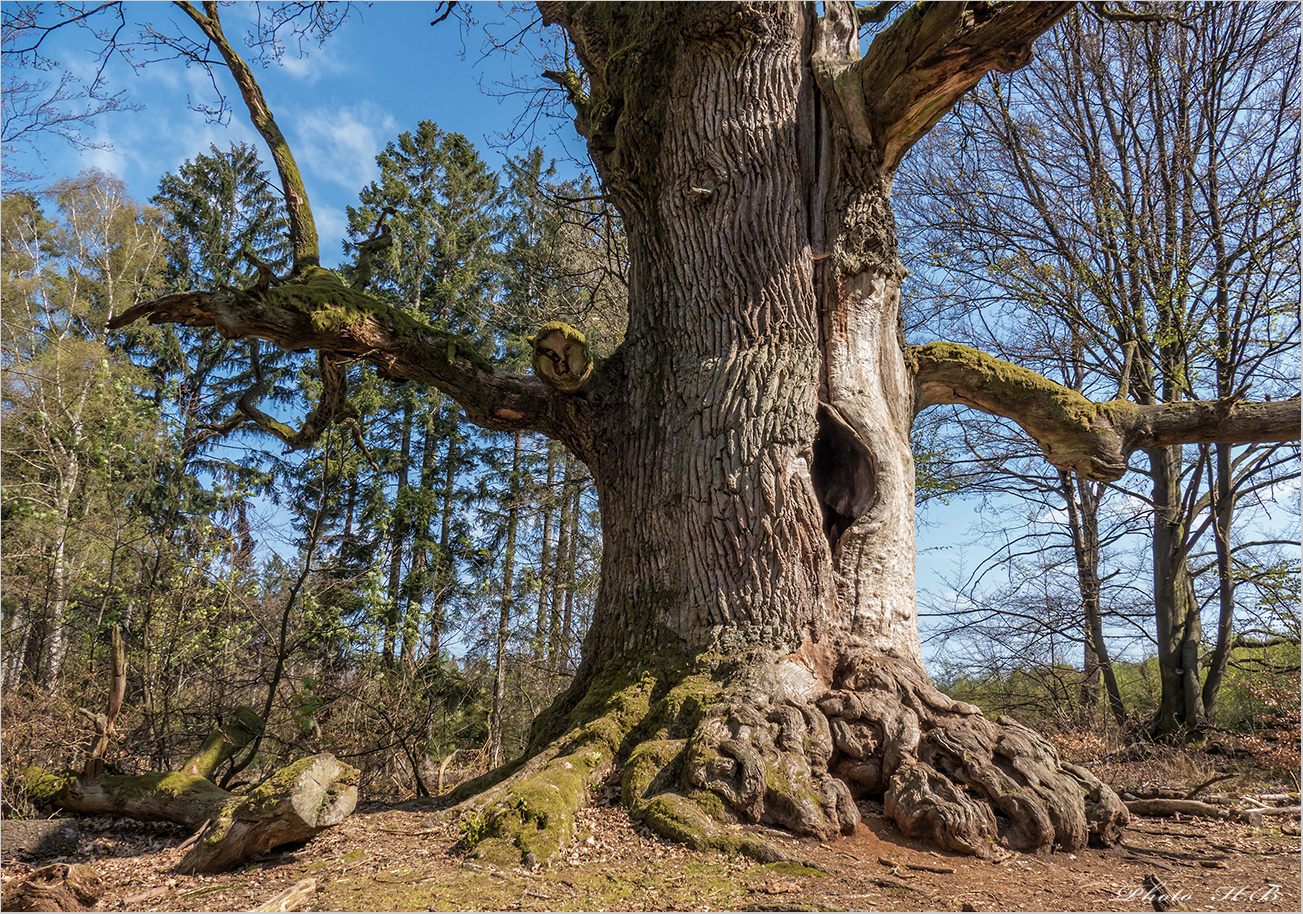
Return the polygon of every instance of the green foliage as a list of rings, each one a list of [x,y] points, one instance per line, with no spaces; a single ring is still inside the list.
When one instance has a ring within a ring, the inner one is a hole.
[[[474,848],[489,836],[489,823],[487,817],[478,811],[472,810],[460,817],[456,824],[463,843],[470,848]]]
[[[1298,681],[1298,643],[1288,641],[1260,647],[1244,646],[1234,648],[1221,691],[1216,729],[1221,732],[1243,735],[1297,731],[1300,711]],[[1005,675],[973,675],[953,670],[936,678],[939,687],[951,697],[977,705],[988,718],[1008,713],[1034,729],[1051,732],[1074,728],[1084,719],[1080,689],[1081,671],[1067,666],[1050,669],[1027,666],[1015,669]],[[1137,662],[1113,662],[1122,697],[1139,729],[1131,735],[1142,735],[1159,699],[1159,675],[1156,656]]]
[[[179,289],[247,286],[255,278],[254,266],[248,261],[249,254],[279,274],[289,268],[288,223],[282,200],[272,192],[268,176],[252,146],[233,143],[226,153],[212,146],[208,155],[200,154],[182,164],[175,173],[164,174],[152,203],[167,212],[171,223],[168,284]]]

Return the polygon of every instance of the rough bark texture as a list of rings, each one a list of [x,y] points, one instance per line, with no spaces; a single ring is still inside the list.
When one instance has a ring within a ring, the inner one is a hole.
[[[859,47],[838,6],[817,22],[809,9],[784,6],[544,6],[545,17],[566,25],[588,77],[576,120],[630,234],[631,318],[625,344],[593,373],[590,422],[566,439],[593,469],[601,499],[605,546],[601,592],[574,686],[535,727],[533,757],[498,788],[467,785],[491,823],[478,853],[500,862],[546,863],[567,841],[565,806],[582,800],[583,785],[621,765],[625,803],[657,831],[696,846],[728,848],[772,859],[774,848],[732,826],[754,822],[827,837],[856,827],[855,796],[881,795],[903,830],[970,853],[995,855],[998,842],[1027,851],[1116,841],[1126,808],[1091,774],[1061,763],[1050,744],[1010,720],[991,721],[937,693],[921,668],[913,582],[913,465],[908,443],[916,384],[898,332],[901,277],[889,201],[891,174],[879,150],[864,147],[817,102],[822,83],[805,64],[813,52],[830,73]]]

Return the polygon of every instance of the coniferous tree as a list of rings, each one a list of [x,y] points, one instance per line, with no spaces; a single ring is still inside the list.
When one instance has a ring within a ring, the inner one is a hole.
[[[414,131],[401,134],[377,158],[381,176],[359,194],[359,207],[349,209],[351,242],[361,250],[367,239],[388,238],[366,261],[364,281],[370,290],[436,326],[469,335],[490,349],[494,347],[489,324],[498,267],[493,245],[500,231],[498,181],[464,136],[444,132],[426,120]],[[422,641],[430,654],[438,654],[449,605],[458,587],[458,514],[465,509],[468,485],[463,476],[473,468],[477,449],[465,431],[457,408],[439,392],[403,384],[377,421],[395,430],[388,438],[401,443],[386,462],[393,507],[389,526],[385,656],[391,661],[400,654],[410,669]]]

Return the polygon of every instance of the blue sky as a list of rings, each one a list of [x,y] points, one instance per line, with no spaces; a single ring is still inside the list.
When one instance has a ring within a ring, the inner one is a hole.
[[[583,155],[583,146],[567,117],[538,118],[532,136],[504,151],[498,135],[512,131],[514,122],[529,112],[531,95],[508,91],[507,85],[524,78],[537,87],[539,67],[530,54],[483,53],[484,27],[464,28],[452,17],[432,27],[437,5],[423,2],[382,2],[356,9],[347,23],[322,44],[288,48],[280,63],[260,69],[240,40],[254,9],[248,2],[222,7],[223,28],[253,67],[277,122],[288,138],[308,188],[327,266],[336,264],[346,223],[345,207],[356,202],[358,192],[378,174],[374,159],[387,143],[425,119],[470,138],[491,167],[499,168],[506,154],[524,154],[532,144],[542,145],[566,175],[575,169],[566,160]],[[188,105],[216,102],[212,81],[205,69],[173,60],[132,69],[116,58],[108,71],[110,86],[144,109],[102,116],[91,135],[106,147],[79,152],[56,138],[42,145],[43,166],[25,152],[7,160],[7,167],[36,171],[57,179],[91,167],[121,176],[139,201],[156,193],[159,178],[196,155],[243,141],[254,145],[266,162],[267,154],[224,70],[216,75],[235,107],[225,123],[212,123]],[[96,64],[92,42],[85,32],[68,29],[56,32],[47,44],[61,65],[88,77]],[[128,19],[197,36],[197,28],[169,2],[127,2]],[[503,20],[505,13],[495,4],[473,4],[472,14],[487,21]],[[531,21],[523,18],[518,26],[497,30],[509,35]],[[526,36],[530,48],[538,45],[538,35]]]

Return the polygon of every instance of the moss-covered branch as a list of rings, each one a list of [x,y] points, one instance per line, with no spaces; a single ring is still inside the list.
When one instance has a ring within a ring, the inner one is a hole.
[[[1300,439],[1300,405],[1298,399],[1272,403],[1254,403],[1234,400],[1200,401],[1142,406],[1121,399],[1098,403],[1031,370],[957,343],[939,342],[908,348],[907,355],[915,376],[918,409],[941,404],[961,404],[1016,421],[1040,446],[1050,464],[1095,480],[1116,480],[1126,473],[1128,457],[1138,449],[1186,443],[1248,444]]]
[[[264,720],[251,708],[242,705],[234,711],[230,719],[211,733],[199,749],[180,769],[184,774],[211,780],[221,764],[250,743],[265,728]]]
[[[935,125],[965,93],[990,71],[1011,72],[1032,60],[1032,42],[1055,24],[1073,4],[1062,2],[994,3],[925,2],[913,4],[889,27],[877,35],[862,60],[838,59],[828,53],[835,45],[821,41],[824,53],[816,55],[815,73],[836,117],[857,142],[878,149],[884,169],[895,169],[911,146]],[[830,31],[858,27],[860,20],[853,4],[827,4],[823,29]]]
[[[187,873],[214,872],[233,868],[252,856],[279,845],[304,841],[349,817],[357,802],[357,771],[326,752],[288,765],[245,796],[232,795],[203,777],[186,770],[135,775],[109,775],[89,780],[70,772],[54,774],[30,767],[23,774],[28,793],[38,800],[72,812],[123,815],[146,821],[167,821],[202,829],[177,869]],[[187,766],[204,760],[202,750]],[[220,746],[211,740],[205,746],[220,752]]]
[[[339,368],[341,358],[370,361],[385,378],[430,383],[456,400],[474,423],[498,430],[533,429],[558,437],[575,407],[559,405],[557,394],[539,380],[499,371],[462,337],[438,329],[359,290],[348,287],[338,275],[315,266],[304,271],[300,280],[273,287],[269,291],[225,289],[179,293],[137,306],[110,319],[109,330],[119,329],[143,317],[154,323],[174,323],[195,327],[213,327],[229,339],[261,339],[291,350],[316,349],[331,355],[322,363]],[[302,430],[281,429],[283,439],[290,443],[302,440]],[[313,423],[319,425],[340,412],[330,408],[331,416],[317,415]]]

